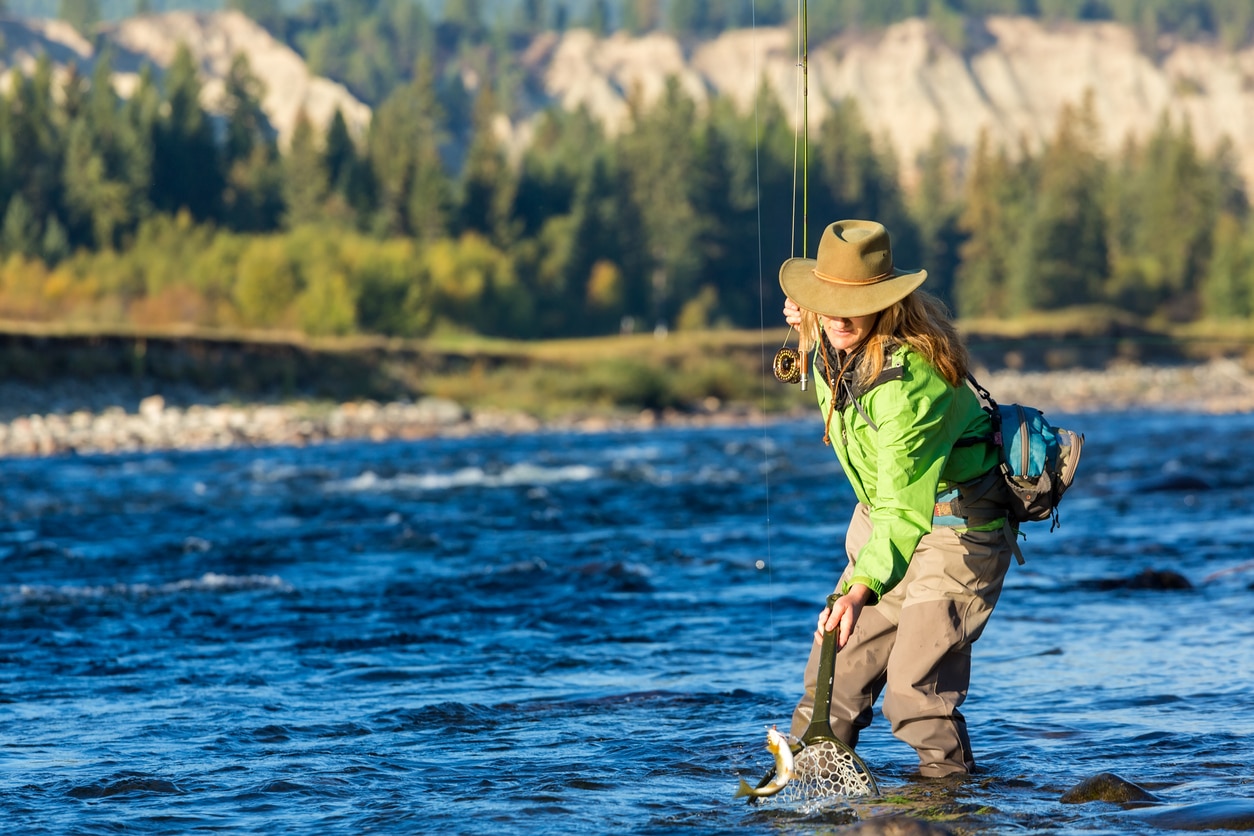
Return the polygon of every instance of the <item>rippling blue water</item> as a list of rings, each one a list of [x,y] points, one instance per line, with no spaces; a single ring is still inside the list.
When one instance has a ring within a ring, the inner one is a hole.
[[[564,434],[201,453],[6,461],[0,464],[0,683],[0,826],[10,832],[177,833],[199,830],[300,833],[808,833],[843,822],[754,810],[731,798],[739,775],[755,779],[769,766],[762,725],[789,719],[816,612],[838,573],[851,494],[815,420],[781,425],[586,435]],[[972,811],[965,826],[991,832],[1117,834],[1170,831],[1114,804],[1062,805],[1057,797],[1084,778],[1110,770],[1155,792],[1169,805],[1207,803],[1210,815],[1250,793],[1254,772],[1254,556],[1251,552],[1254,416],[1088,416],[1061,422],[1089,434],[1080,482],[1066,500],[1061,530],[1034,524],[977,657],[967,715],[983,773],[953,791]],[[918,788],[914,755],[877,720],[859,748],[887,794]],[[1147,570],[1175,570],[1193,581],[1192,590],[1107,588]]]

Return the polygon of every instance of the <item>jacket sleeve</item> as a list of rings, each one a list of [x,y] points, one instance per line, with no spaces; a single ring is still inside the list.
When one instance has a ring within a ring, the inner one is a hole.
[[[863,404],[879,430],[870,430],[866,439],[874,445],[867,458],[875,460],[875,482],[867,497],[873,530],[870,538],[858,554],[850,583],[863,583],[875,593],[877,599],[901,582],[921,538],[931,530],[938,485],[948,456],[953,447],[952,428],[946,419],[954,400],[954,390],[936,374],[913,375],[881,385],[867,395]]]

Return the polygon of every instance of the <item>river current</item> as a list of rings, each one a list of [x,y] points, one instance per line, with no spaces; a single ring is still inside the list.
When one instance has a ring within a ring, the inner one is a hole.
[[[816,420],[727,428],[531,435],[0,461],[0,831],[72,834],[225,832],[326,833],[606,834],[827,833],[901,810],[963,833],[1135,834],[1254,828],[1254,742],[1254,415],[1153,414],[1050,415],[1088,436],[1078,482],[1063,504],[1060,528],[1026,525],[1026,566],[1012,566],[1001,602],[975,652],[968,720],[981,772],[967,781],[930,783],[914,776],[915,756],[878,715],[859,746],[885,797],[820,811],[757,810],[732,797],[739,776],[754,782],[770,765],[763,726],[788,723],[818,610],[841,569],[843,533],[854,500]],[[1105,771],[1140,785],[1159,799],[1149,807],[1059,801],[1072,786]]]

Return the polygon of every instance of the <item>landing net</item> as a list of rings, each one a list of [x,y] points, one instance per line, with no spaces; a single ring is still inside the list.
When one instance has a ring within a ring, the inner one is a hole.
[[[803,748],[794,755],[795,776],[775,795],[758,798],[757,803],[763,806],[798,806],[832,798],[847,798],[878,795],[878,789],[873,778],[863,762],[851,750],[835,741],[820,740]]]

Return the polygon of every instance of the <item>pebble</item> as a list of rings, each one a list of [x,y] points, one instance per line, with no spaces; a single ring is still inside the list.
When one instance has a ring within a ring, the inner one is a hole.
[[[760,411],[750,405],[703,403],[691,412],[666,411],[619,415],[603,414],[572,415],[544,424],[528,414],[489,409],[473,411],[446,399],[427,397],[410,402],[383,403],[360,401],[336,404],[298,400],[280,403],[248,403],[231,393],[206,394],[176,384],[161,392],[143,391],[141,384],[62,383],[37,387],[6,381],[0,384],[0,457],[137,452],[164,449],[210,449],[243,446],[304,445],[346,439],[390,440],[492,433],[505,434],[535,432],[547,428],[578,431],[641,429],[664,425],[726,425],[764,420]],[[1032,404],[1049,414],[1142,409],[1226,413],[1254,411],[1254,377],[1236,360],[1220,359],[1193,366],[1130,366],[1099,370],[1025,372],[976,370],[977,377],[999,402]]]

